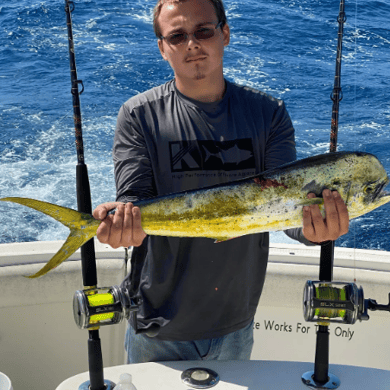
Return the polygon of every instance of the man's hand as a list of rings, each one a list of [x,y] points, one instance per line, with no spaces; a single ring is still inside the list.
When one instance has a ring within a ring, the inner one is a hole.
[[[330,240],[334,241],[342,235],[347,234],[349,227],[349,218],[347,208],[343,200],[337,191],[332,191],[325,189],[323,193],[325,212],[326,215],[325,220],[322,216],[318,205],[304,206],[303,209],[303,234],[308,240],[315,243],[319,243]],[[307,198],[316,198],[315,194],[310,193]]]
[[[140,246],[147,234],[143,231],[141,224],[141,213],[139,208],[130,203],[124,204],[120,202],[109,202],[99,205],[93,212],[93,217],[102,221],[97,231],[97,237],[100,242],[108,244],[113,248],[136,246]],[[116,211],[114,215],[106,215],[110,210],[116,208]]]

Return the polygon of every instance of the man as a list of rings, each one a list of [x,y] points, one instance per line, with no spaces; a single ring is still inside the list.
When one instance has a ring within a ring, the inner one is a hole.
[[[132,326],[128,326],[125,344],[129,363],[166,360],[227,359],[249,359],[253,343],[253,319],[263,287],[268,256],[269,233],[244,236],[218,244],[204,238],[147,237],[142,228],[140,209],[131,205],[135,200],[222,183],[258,173],[296,159],[294,131],[284,103],[261,92],[230,83],[223,77],[223,53],[230,40],[230,32],[221,0],[159,0],[155,9],[154,27],[162,57],[169,62],[175,73],[174,80],[132,98],[124,104],[119,112],[113,150],[118,201],[100,205],[94,212],[94,217],[103,220],[98,230],[98,240],[115,248],[134,246],[131,274],[122,283],[144,300],[137,316],[131,320],[143,331],[150,331],[149,335],[136,334]],[[308,245],[336,239],[348,231],[348,214],[344,203],[338,194],[324,191],[326,221],[322,218],[318,206],[305,207],[303,211],[303,229],[292,229],[286,234]],[[115,215],[106,215],[114,207],[118,208]]]

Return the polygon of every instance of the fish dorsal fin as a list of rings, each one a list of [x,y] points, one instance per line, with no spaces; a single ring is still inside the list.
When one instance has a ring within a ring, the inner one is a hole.
[[[70,233],[67,239],[63,245],[59,250],[49,261],[44,267],[35,274],[27,277],[30,278],[36,278],[44,275],[52,269],[56,267],[68,258],[81,246],[96,235],[97,229],[101,221],[96,220],[90,215],[85,213],[81,213],[72,209],[33,199],[27,198],[9,197],[7,198],[1,198],[0,201],[7,201],[20,204],[41,212],[57,220],[70,229]]]

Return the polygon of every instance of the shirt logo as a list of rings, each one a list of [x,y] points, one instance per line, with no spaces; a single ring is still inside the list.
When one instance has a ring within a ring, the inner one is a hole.
[[[219,170],[228,171],[250,169],[255,169],[255,162],[252,142],[252,138],[243,139],[228,141],[222,141],[220,142],[211,140],[189,141],[177,141],[169,143],[171,167],[171,172],[183,172],[203,170]]]

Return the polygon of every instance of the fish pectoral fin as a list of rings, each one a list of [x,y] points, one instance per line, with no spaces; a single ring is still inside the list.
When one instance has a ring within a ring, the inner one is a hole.
[[[93,232],[88,234],[84,234],[81,230],[72,229],[66,241],[58,251],[49,261],[46,265],[35,274],[28,276],[24,276],[27,278],[33,279],[44,275],[51,270],[55,268],[68,258],[80,247],[88,241],[94,236]]]
[[[310,199],[306,199],[299,203],[297,203],[297,206],[308,206],[318,204],[323,204],[324,202],[323,198],[308,198]]]

